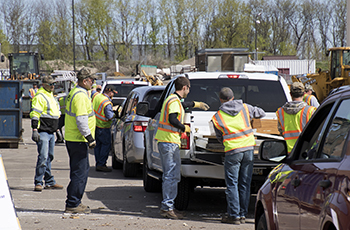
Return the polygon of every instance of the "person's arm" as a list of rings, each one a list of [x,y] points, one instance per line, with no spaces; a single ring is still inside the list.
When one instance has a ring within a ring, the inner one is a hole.
[[[114,118],[115,114],[113,110],[112,104],[107,104],[109,105],[105,106],[104,111],[105,115],[108,120],[110,120]]]
[[[169,115],[169,123],[175,127],[179,129],[183,132],[185,131],[185,125],[184,125],[177,119],[178,113],[172,113],[170,114]]]
[[[266,116],[264,115],[266,115],[264,110],[256,106],[251,106],[253,105],[246,104],[248,108],[250,117],[251,119],[254,118],[261,118]]]
[[[82,135],[82,136],[87,137],[85,136],[91,135],[91,132],[88,125],[88,117],[87,115],[83,115],[81,116],[77,116],[76,119],[77,126],[79,130]]]
[[[310,105],[315,107],[318,108],[320,104],[319,103],[316,97],[314,96],[312,96],[310,101]]]
[[[217,140],[221,143],[223,143],[223,139],[222,132],[215,127],[215,125],[213,125],[215,132]]]

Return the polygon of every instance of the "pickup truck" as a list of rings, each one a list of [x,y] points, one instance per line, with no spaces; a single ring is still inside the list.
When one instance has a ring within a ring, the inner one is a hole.
[[[182,211],[188,207],[191,192],[198,186],[225,187],[223,162],[224,158],[223,145],[218,142],[214,132],[209,123],[213,115],[218,111],[220,104],[218,94],[222,87],[229,87],[233,90],[235,99],[241,99],[246,103],[260,107],[265,110],[267,116],[262,119],[253,121],[254,134],[256,138],[257,145],[255,153],[253,178],[251,192],[255,194],[265,180],[267,175],[276,165],[275,163],[260,161],[257,156],[259,143],[267,139],[284,139],[278,135],[277,124],[277,118],[274,112],[287,101],[291,100],[289,89],[285,80],[277,75],[260,73],[212,72],[195,72],[178,75],[188,77],[191,83],[191,89],[186,101],[201,101],[207,103],[211,108],[207,111],[202,111],[198,109],[192,109],[192,111],[186,111],[185,116],[184,123],[191,127],[191,131],[190,135],[181,140],[180,154],[181,156],[181,181],[178,185],[178,193],[175,203],[175,208]],[[143,161],[143,185],[146,192],[154,192],[161,191],[162,170],[157,143],[154,137],[156,133],[160,116],[160,111],[163,103],[166,98],[175,91],[174,80],[177,76],[168,83],[155,108],[150,112],[146,102],[138,104],[137,113],[147,112],[151,118],[145,131],[144,136],[144,143],[145,149]]]

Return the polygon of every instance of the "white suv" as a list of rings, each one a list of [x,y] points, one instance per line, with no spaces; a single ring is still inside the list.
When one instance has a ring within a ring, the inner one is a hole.
[[[291,100],[289,89],[286,82],[283,78],[272,74],[256,73],[218,72],[195,72],[181,75],[187,77],[191,83],[191,90],[186,101],[201,101],[207,103],[211,108],[207,111],[202,111],[198,109],[194,109],[191,111],[186,111],[185,119],[185,123],[191,126],[191,135],[186,139],[182,139],[180,153],[182,161],[181,170],[181,181],[178,186],[178,195],[175,201],[175,208],[182,210],[187,208],[189,201],[191,191],[197,186],[208,186],[212,187],[221,186],[225,187],[223,162],[224,156],[223,147],[217,140],[214,133],[210,128],[209,122],[214,114],[218,111],[220,104],[218,95],[222,87],[229,87],[233,90],[235,99],[241,99],[246,103],[260,107],[265,110],[267,116],[260,120],[262,127],[258,127],[255,132],[258,145],[263,139],[284,139],[278,135],[277,122],[275,111],[287,101]],[[161,180],[162,170],[157,143],[154,137],[158,127],[158,123],[160,116],[160,112],[163,102],[169,95],[175,91],[174,82],[175,77],[168,84],[154,110],[148,112],[153,115],[145,132],[145,152],[143,168],[144,173],[143,176],[144,189],[149,192],[161,191]],[[254,174],[252,180],[252,192],[256,192],[266,179],[266,177],[275,164],[266,162],[259,161],[256,154],[254,165]]]

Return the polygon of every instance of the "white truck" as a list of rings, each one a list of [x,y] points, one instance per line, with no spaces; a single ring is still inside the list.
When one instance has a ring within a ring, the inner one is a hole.
[[[218,111],[220,104],[218,94],[222,87],[229,87],[233,90],[235,99],[241,99],[246,103],[263,108],[267,115],[262,119],[253,121],[254,134],[256,138],[257,146],[255,153],[254,164],[254,169],[252,181],[252,193],[255,193],[264,182],[268,174],[275,164],[258,160],[257,155],[260,142],[266,139],[283,139],[278,133],[275,111],[287,101],[291,100],[288,86],[284,79],[278,76],[272,74],[258,73],[224,72],[195,72],[181,75],[187,77],[191,83],[191,89],[186,101],[201,101],[207,103],[211,108],[207,111],[203,111],[196,109],[185,113],[185,123],[191,127],[191,133],[186,139],[182,139],[180,151],[181,159],[181,181],[178,186],[178,193],[175,203],[175,208],[182,210],[186,209],[190,199],[190,195],[197,186],[225,187],[223,162],[224,158],[223,146],[219,143],[210,127],[209,123],[213,115]],[[149,121],[145,134],[144,144],[145,148],[143,167],[143,183],[144,189],[148,192],[154,192],[161,191],[162,168],[156,141],[154,137],[157,131],[161,108],[164,101],[169,95],[175,91],[174,84],[175,76],[168,84],[154,110],[148,111],[147,103],[139,104],[137,113],[141,113],[147,111],[153,117]]]

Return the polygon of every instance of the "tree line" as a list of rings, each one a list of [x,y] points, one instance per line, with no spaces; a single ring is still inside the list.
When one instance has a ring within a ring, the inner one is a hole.
[[[69,61],[73,59],[73,17],[75,26],[75,42],[79,47],[79,58],[85,60],[131,60],[135,51],[140,58],[147,53],[165,58],[174,57],[178,62],[194,56],[196,50],[207,48],[240,48],[245,47],[254,53],[256,40],[260,60],[262,56],[273,55],[296,55],[301,59],[309,59],[324,60],[326,48],[346,46],[346,0],[141,0],[0,0],[1,11],[0,16],[0,36],[1,50],[5,54],[22,50],[37,51],[45,56],[46,60],[60,59]]]

